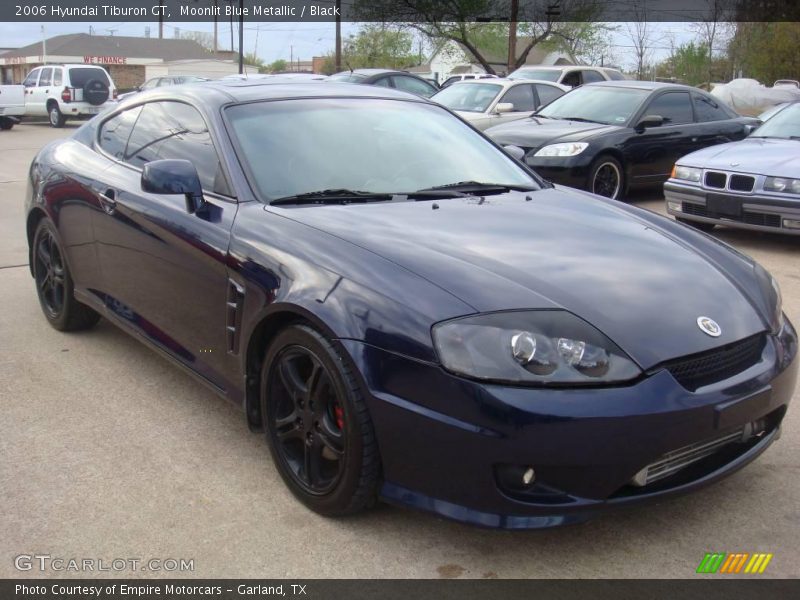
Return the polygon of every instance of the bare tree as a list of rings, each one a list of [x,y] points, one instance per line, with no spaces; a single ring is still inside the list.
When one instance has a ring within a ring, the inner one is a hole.
[[[627,23],[625,29],[627,36],[631,42],[635,58],[635,69],[637,74],[637,78],[641,80],[645,78],[646,71],[651,59],[654,44],[658,41],[654,34],[651,24],[648,20],[647,0],[632,0],[630,3],[630,13],[632,17],[632,21]]]
[[[706,67],[706,81],[710,84],[712,77],[712,69],[715,51],[720,42],[729,38],[731,33],[731,25],[728,21],[733,17],[730,11],[731,4],[729,0],[702,0],[707,7],[703,12],[703,20],[692,24],[692,28],[701,43],[708,48],[708,57]]]

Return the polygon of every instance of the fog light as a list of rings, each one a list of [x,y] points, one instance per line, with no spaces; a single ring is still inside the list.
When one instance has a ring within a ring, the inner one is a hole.
[[[676,202],[668,201],[667,204],[668,205],[668,209],[673,211],[680,212],[681,212],[682,208],[682,206],[680,202]]]
[[[526,486],[531,485],[535,480],[535,473],[533,468],[529,467],[524,473],[522,477],[523,484]]]
[[[796,229],[800,229],[800,220],[796,219],[783,219],[783,227],[788,228]]]

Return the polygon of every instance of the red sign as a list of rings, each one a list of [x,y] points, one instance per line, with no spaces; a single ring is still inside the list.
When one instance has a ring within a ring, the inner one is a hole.
[[[120,65],[127,64],[127,58],[120,56],[84,56],[84,64]]]

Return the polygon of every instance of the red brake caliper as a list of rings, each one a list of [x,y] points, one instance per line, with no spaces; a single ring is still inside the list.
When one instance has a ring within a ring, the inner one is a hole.
[[[340,430],[344,430],[344,416],[342,407],[338,403],[334,407],[334,413],[337,425]]]

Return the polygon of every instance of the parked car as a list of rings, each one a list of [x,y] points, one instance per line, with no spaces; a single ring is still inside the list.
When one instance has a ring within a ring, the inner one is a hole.
[[[602,67],[570,66],[537,66],[522,67],[508,75],[508,79],[530,79],[556,82],[571,87],[577,87],[585,84],[613,80],[624,80],[628,79],[617,69]]]
[[[8,130],[12,129],[14,125],[18,123],[25,112],[24,87],[15,85],[0,85],[0,130]]]
[[[740,117],[721,102],[701,90],[680,85],[633,81],[610,81],[577,88],[555,100],[529,118],[488,129],[487,134],[500,144],[520,147],[524,162],[549,180],[611,198],[622,199],[630,188],[661,184],[667,179],[676,160],[688,153],[711,145],[743,139],[759,121],[749,117]]]
[[[144,92],[42,149],[33,161],[25,206],[31,270],[45,319],[61,332],[91,328],[101,315],[158,351],[241,408],[252,430],[264,432],[279,473],[298,499],[320,514],[341,516],[370,506],[379,498],[484,526],[517,528],[550,526],[582,520],[604,509],[666,498],[717,481],[758,457],[778,436],[798,372],[797,333],[782,312],[778,285],[759,264],[664,216],[549,184],[460,119],[433,102],[389,89],[326,83],[252,85],[242,82],[212,82]]]
[[[464,81],[488,79],[499,79],[497,75],[485,73],[473,73],[469,74],[462,74],[452,75],[443,81],[440,87],[443,89],[455,83]]]
[[[62,128],[68,119],[84,119],[93,117],[114,102],[117,96],[116,86],[107,71],[102,67],[94,65],[76,64],[48,65],[33,69],[24,80],[26,116],[48,116],[51,127]]]
[[[524,80],[495,79],[497,80],[473,80],[460,82],[443,89],[431,97],[432,100],[450,109],[479,129],[483,130],[498,124],[519,120],[529,116],[533,111],[569,91],[569,87],[549,82],[540,82]]]
[[[141,92],[160,87],[190,83],[198,83],[211,80],[209,78],[194,76],[166,76],[164,77],[155,77],[150,79],[134,90],[118,96],[119,101]]]
[[[384,69],[356,69],[335,74],[328,77],[328,81],[356,83],[397,89],[423,97],[429,98],[439,90],[433,84],[422,78],[408,72]]]
[[[708,232],[718,224],[740,228],[800,235],[800,102],[796,102],[781,110],[744,140],[717,146],[689,154],[678,160],[670,178],[664,185],[667,211],[681,221]]]

